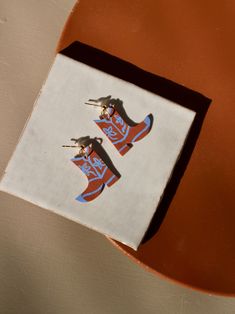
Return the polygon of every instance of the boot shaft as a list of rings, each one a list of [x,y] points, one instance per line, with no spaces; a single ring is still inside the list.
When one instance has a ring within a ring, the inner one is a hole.
[[[123,119],[120,115],[116,109],[114,109],[114,111],[112,115],[109,119],[105,118],[94,120],[95,122],[101,129],[114,145],[120,143],[124,142],[129,133],[130,127]]]
[[[97,153],[93,150],[92,150],[88,157],[75,157],[71,159],[72,162],[79,167],[82,171],[87,177],[89,181],[97,179],[102,178],[107,170],[107,166],[106,165]]]

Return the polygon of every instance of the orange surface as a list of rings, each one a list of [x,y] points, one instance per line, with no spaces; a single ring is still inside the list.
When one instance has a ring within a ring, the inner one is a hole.
[[[134,64],[145,70],[164,77],[195,90],[212,99],[194,150],[186,170],[159,230],[152,239],[142,245],[137,252],[117,243],[119,247],[145,265],[157,272],[187,285],[216,293],[235,295],[235,214],[234,197],[235,165],[234,161],[235,153],[234,137],[235,131],[235,43],[234,39],[235,29],[235,1],[190,1],[148,0],[144,1],[106,0],[83,0],[74,9],[67,23],[58,46],[58,51],[76,40],[83,42]]]

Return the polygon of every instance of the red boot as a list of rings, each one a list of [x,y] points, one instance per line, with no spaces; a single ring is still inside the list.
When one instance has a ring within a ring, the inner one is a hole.
[[[107,166],[100,157],[94,150],[90,149],[88,157],[82,156],[84,157],[75,157],[71,159],[82,171],[87,177],[88,181],[88,185],[84,192],[80,195],[76,197],[76,200],[83,202],[87,202],[92,200],[96,198],[103,190],[105,185],[110,186],[114,185],[113,184],[120,178],[114,174]]]
[[[151,115],[149,115],[140,123],[134,126],[129,126],[123,119],[120,115],[118,111],[113,106],[112,113],[109,117],[101,116],[99,120],[94,120],[99,127],[105,134],[114,145],[117,149],[121,155],[125,155],[130,148],[132,148],[130,144],[140,140],[146,136],[149,132],[151,128]]]

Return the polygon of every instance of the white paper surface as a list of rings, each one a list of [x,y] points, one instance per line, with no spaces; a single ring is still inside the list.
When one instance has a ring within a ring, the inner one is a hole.
[[[58,54],[52,67],[48,78],[38,98],[32,114],[7,168],[0,185],[0,189],[78,222],[124,243],[133,248],[137,249],[146,231],[166,186],[195,115],[195,112],[178,105],[129,83],[102,72],[62,55]],[[74,199],[87,187],[87,179],[80,169],[73,164],[70,159],[75,155],[74,149],[67,149],[60,147],[64,144],[70,144],[70,138],[77,138],[88,135],[92,137],[103,137],[103,146],[122,177],[110,188],[106,187],[99,197],[89,203],[81,203]],[[130,118],[136,122],[141,122],[147,114],[152,113],[154,120],[151,132],[141,141],[134,143],[133,147],[125,156],[121,156],[113,145],[105,136],[93,121],[99,117],[99,109],[83,104],[90,98],[97,98],[108,95],[121,99],[124,107]]]

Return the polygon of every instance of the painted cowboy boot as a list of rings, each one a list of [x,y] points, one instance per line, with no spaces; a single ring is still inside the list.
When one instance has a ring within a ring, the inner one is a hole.
[[[82,146],[79,154],[70,160],[77,166],[78,166],[87,177],[88,181],[88,185],[84,192],[75,198],[77,201],[84,202],[88,202],[94,200],[103,190],[106,184],[109,188],[120,178],[114,174],[108,167],[101,158],[95,151],[92,147],[92,144],[86,146]],[[63,147],[68,147],[67,145]]]
[[[114,100],[109,96],[107,97],[100,98],[97,100],[89,100],[89,105],[94,105],[102,107],[102,112],[99,118],[101,119],[94,120],[98,126],[110,140],[119,152],[122,155],[126,154],[129,149],[131,148],[131,144],[144,138],[149,132],[151,128],[151,115],[149,115],[140,123],[133,126],[128,125],[126,121],[122,118],[120,114],[115,107]]]

